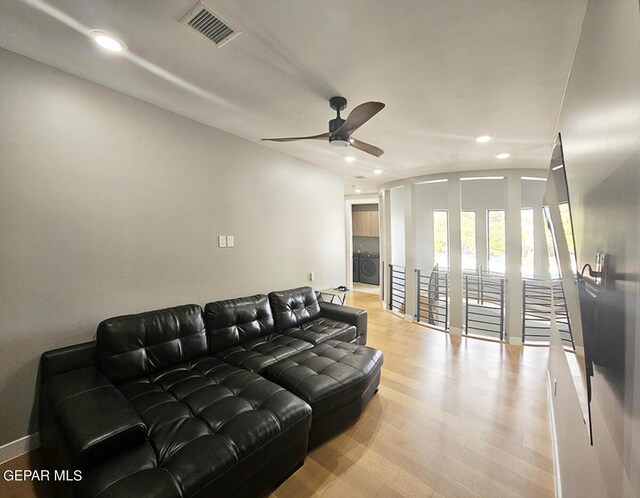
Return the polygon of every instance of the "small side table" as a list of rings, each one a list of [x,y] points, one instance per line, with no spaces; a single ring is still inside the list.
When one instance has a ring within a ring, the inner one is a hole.
[[[330,289],[324,289],[319,291],[319,297],[322,301],[334,303],[334,299],[338,298],[337,299],[340,304],[343,306],[347,295],[349,291],[342,291],[329,288]]]

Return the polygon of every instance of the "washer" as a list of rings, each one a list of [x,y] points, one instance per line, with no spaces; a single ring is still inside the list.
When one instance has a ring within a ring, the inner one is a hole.
[[[359,282],[360,280],[360,254],[358,253],[353,253],[353,282]]]
[[[379,255],[375,254],[360,254],[360,258],[359,269],[360,269],[359,280],[361,282],[375,285],[379,285]]]

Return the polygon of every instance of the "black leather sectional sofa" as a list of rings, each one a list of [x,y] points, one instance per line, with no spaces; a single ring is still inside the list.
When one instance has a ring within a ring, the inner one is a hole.
[[[96,341],[51,351],[42,355],[43,384],[41,410],[41,440],[49,468],[82,472],[82,479],[57,486],[60,494],[106,498],[111,497],[255,496],[264,494],[302,465],[308,449],[324,442],[356,420],[379,385],[383,353],[366,345],[367,315],[364,310],[320,302],[310,287],[209,303],[204,309],[194,304],[107,319],[98,326]]]

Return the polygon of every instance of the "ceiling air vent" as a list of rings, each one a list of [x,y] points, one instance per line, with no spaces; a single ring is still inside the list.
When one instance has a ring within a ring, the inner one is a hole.
[[[357,179],[366,179],[366,177],[361,175],[358,175],[354,177]]]
[[[199,1],[195,6],[190,9],[179,21],[191,27],[212,41],[219,47],[220,47],[241,33],[241,31],[214,12],[206,5]]]

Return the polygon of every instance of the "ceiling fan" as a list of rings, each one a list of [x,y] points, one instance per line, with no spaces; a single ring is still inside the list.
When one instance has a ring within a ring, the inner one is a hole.
[[[384,108],[385,104],[378,102],[366,102],[356,107],[351,111],[346,120],[341,118],[340,111],[344,110],[347,106],[347,102],[346,98],[337,96],[331,98],[329,102],[331,108],[337,112],[337,117],[329,121],[329,132],[310,136],[278,138],[263,138],[262,141],[285,142],[304,140],[328,140],[330,145],[343,148],[351,146],[369,154],[379,157],[385,154],[383,150],[373,145],[363,142],[351,137],[354,132]]]

